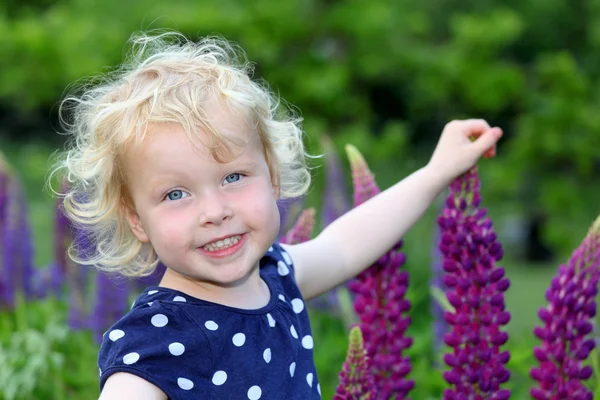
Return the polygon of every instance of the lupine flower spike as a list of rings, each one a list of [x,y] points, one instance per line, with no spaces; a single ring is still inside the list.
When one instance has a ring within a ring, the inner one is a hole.
[[[86,329],[90,327],[90,319],[93,295],[89,289],[91,273],[93,268],[81,265],[73,261],[69,254],[75,254],[79,257],[84,257],[94,250],[91,241],[83,230],[74,225],[64,214],[63,196],[69,190],[69,184],[66,180],[62,182],[60,200],[55,203],[54,250],[54,261],[52,265],[50,282],[56,282],[60,279],[65,278],[65,282],[57,285],[53,285],[55,293],[60,296],[63,284],[67,289],[69,309],[67,319],[69,327],[75,330]]]
[[[63,289],[65,285],[65,281],[68,277],[70,260],[67,252],[72,240],[72,227],[70,222],[66,216],[62,204],[62,197],[55,202],[54,217],[54,230],[53,234],[54,248],[54,260],[47,269],[48,275],[46,279],[46,295],[50,294],[57,298],[61,297]],[[61,186],[60,193],[65,194],[69,186],[66,179]]]
[[[478,208],[481,201],[479,180],[476,166],[451,184],[444,210],[438,219],[441,234],[439,247],[443,255],[443,266],[445,273],[443,281],[447,288],[447,299],[455,310],[445,312],[445,319],[450,325],[450,331],[444,337],[444,341],[452,350],[444,355],[444,362],[452,369],[443,373],[444,379],[452,386],[444,391],[444,400],[471,399],[489,399],[502,400],[510,397],[510,391],[501,387],[511,376],[505,365],[510,357],[509,352],[500,349],[508,341],[508,334],[500,329],[510,321],[510,314],[505,310],[504,295],[510,284],[503,268],[495,265],[503,256],[503,250],[494,231],[490,218],[485,218],[486,210]]]
[[[15,306],[17,292],[22,293],[25,299],[31,298],[34,292],[33,288],[36,270],[33,265],[33,250],[25,193],[20,181],[15,172],[0,154],[0,254],[1,258],[0,265],[0,307],[4,306],[10,308]]]
[[[52,278],[49,283],[50,287],[50,291],[57,299],[62,295],[63,280],[67,278],[69,260],[67,250],[72,240],[71,225],[64,213],[60,198],[55,206],[54,215],[54,233],[53,237],[54,243],[54,261],[50,268],[50,277]]]
[[[69,305],[68,324],[70,328],[77,330],[89,328],[92,303],[93,296],[89,290],[90,276],[93,271],[91,267],[81,265],[68,258],[67,285],[69,292]],[[71,225],[72,242],[68,245],[73,246],[72,251],[75,251],[79,257],[85,256],[86,252],[91,251],[91,242],[84,231]]]
[[[102,334],[116,321],[122,318],[126,313],[128,309],[128,303],[129,291],[126,279],[110,275],[102,271],[97,271],[95,282],[95,302],[90,316],[89,325],[94,335],[95,340],[99,345],[102,341]]]
[[[444,348],[443,336],[449,331],[449,326],[444,317],[444,313],[446,309],[440,300],[445,300],[445,294],[447,289],[443,281],[444,270],[443,269],[442,255],[439,247],[440,231],[436,229],[434,235],[433,245],[431,251],[431,274],[429,284],[432,295],[430,310],[433,318],[431,323],[433,338],[433,352],[435,356],[434,363],[435,368],[441,368],[441,359]],[[443,204],[436,205],[441,212]]]
[[[305,202],[305,196],[300,196],[298,197],[282,199],[277,201],[277,205],[279,210],[280,218],[280,229],[277,240],[281,240],[286,233],[291,229],[293,225],[297,220],[300,213],[304,208]]]
[[[304,242],[310,240],[315,223],[315,208],[308,208],[301,213],[293,227],[289,230],[281,240],[281,243],[292,244],[296,244]]]
[[[375,400],[375,384],[370,369],[370,361],[363,344],[363,339],[360,327],[356,326],[350,330],[349,339],[349,345],[346,359],[339,375],[339,385],[336,390],[333,400]]]
[[[411,304],[405,297],[409,281],[408,273],[400,268],[405,262],[405,254],[399,251],[403,242],[400,241],[374,264],[358,275],[356,279],[349,282],[348,288],[355,294],[354,308],[359,317],[366,351],[372,361],[372,370],[377,391],[376,399],[404,399],[414,386],[414,381],[405,379],[411,370],[410,359],[402,354],[413,344],[412,338],[405,336],[406,331],[411,321],[410,317],[405,315],[410,310]],[[351,167],[354,189],[354,205],[358,206],[379,192],[373,176],[360,152],[349,144],[346,148]]]
[[[584,386],[583,382],[592,376],[592,367],[584,364],[590,353],[595,347],[595,342],[591,336],[596,309],[595,298],[598,292],[600,253],[600,217],[592,226],[580,246],[575,249],[567,263],[560,265],[558,271],[546,293],[547,306],[539,309],[538,315],[542,324],[534,328],[534,335],[541,340],[541,345],[534,348],[534,355],[540,364],[529,371],[531,376],[539,385],[531,389],[530,394],[535,400],[556,400],[560,399],[583,400],[593,400],[593,393]]]
[[[326,163],[326,182],[323,197],[322,224],[324,228],[339,217],[345,213],[350,209],[350,202],[346,187],[346,182],[341,161],[330,138],[325,135],[322,140],[323,146],[327,152]]]
[[[330,137],[325,135],[321,139],[321,144],[326,154],[325,163],[325,185],[322,198],[321,227],[323,229],[346,212],[351,208],[350,197],[347,188],[343,165],[333,142]],[[344,321],[346,326],[350,327],[357,322],[355,313],[352,309],[353,300],[347,288],[347,282],[343,282],[326,293],[318,297],[311,300],[310,304],[327,312],[340,316]]]

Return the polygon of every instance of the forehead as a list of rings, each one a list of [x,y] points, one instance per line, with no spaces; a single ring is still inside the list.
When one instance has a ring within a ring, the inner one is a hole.
[[[226,164],[237,160],[255,163],[261,158],[260,163],[264,162],[264,154],[261,141],[257,133],[246,124],[236,122],[236,119],[230,119],[214,125],[219,129],[219,136],[200,128],[192,133],[188,132],[178,123],[153,123],[148,125],[144,139],[136,145],[131,147],[124,155],[123,160],[124,173],[130,183],[135,176],[151,174],[158,171],[166,171],[203,170],[213,164]]]
[[[197,110],[189,110],[188,117],[178,122],[176,118],[171,118],[159,115],[150,116],[147,123],[140,127],[132,138],[126,143],[124,153],[137,153],[144,152],[158,141],[170,144],[171,139],[175,139],[183,133],[188,139],[187,147],[191,146],[201,154],[211,154],[214,159],[219,162],[227,162],[235,158],[237,154],[241,152],[243,148],[257,140],[260,140],[252,112],[248,109],[236,108],[230,108],[222,102],[212,101],[201,104]]]

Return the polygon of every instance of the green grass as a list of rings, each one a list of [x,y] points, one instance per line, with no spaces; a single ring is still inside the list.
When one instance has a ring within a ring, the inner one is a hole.
[[[511,286],[506,293],[505,299],[507,308],[512,314],[512,319],[508,326],[510,334],[515,336],[530,335],[532,330],[535,325],[540,323],[537,313],[539,308],[545,306],[547,302],[544,297],[551,280],[555,275],[557,270],[557,266],[551,265],[509,265],[507,268],[507,275],[511,281]]]

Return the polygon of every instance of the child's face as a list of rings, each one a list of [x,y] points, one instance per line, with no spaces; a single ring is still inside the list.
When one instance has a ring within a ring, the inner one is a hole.
[[[128,152],[124,166],[129,190],[135,210],[127,212],[128,221],[139,240],[151,243],[162,262],[174,272],[199,281],[222,286],[228,286],[247,278],[276,237],[279,229],[279,214],[276,202],[277,196],[257,133],[243,122],[230,117],[217,119],[213,124],[222,131],[248,143],[243,147],[232,147],[238,156],[229,163],[218,163],[199,141],[194,147],[180,125],[168,123],[151,125],[141,146]]]

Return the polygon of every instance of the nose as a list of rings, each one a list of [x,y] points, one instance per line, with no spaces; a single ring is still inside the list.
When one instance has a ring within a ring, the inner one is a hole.
[[[203,226],[210,225],[219,225],[233,216],[232,210],[225,197],[217,191],[212,191],[210,192],[205,192],[199,205],[200,209],[199,223]]]

